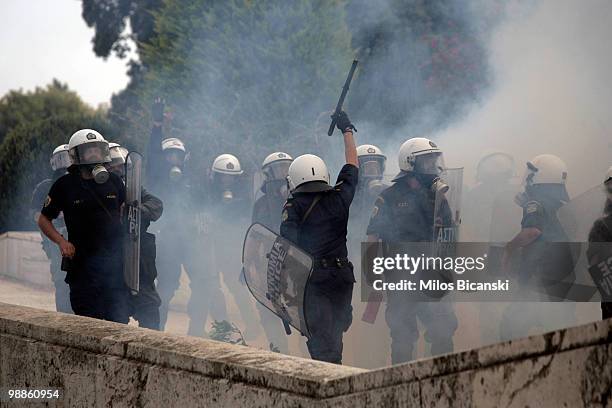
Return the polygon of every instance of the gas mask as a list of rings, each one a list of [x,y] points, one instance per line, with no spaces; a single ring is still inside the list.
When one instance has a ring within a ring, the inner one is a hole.
[[[267,194],[284,197],[285,199],[288,195],[289,191],[287,181],[282,179],[280,180],[272,180],[264,182],[263,187],[262,185],[261,191]]]
[[[381,179],[373,179],[368,182],[367,187],[368,191],[373,194],[377,195],[384,190],[387,186]]]
[[[416,177],[420,184],[427,188],[429,188],[433,194],[439,193],[444,194],[449,190],[449,186],[445,183],[442,180],[438,175],[432,174],[416,174]]]
[[[440,194],[444,194],[448,191],[450,187],[445,183],[443,182],[441,178],[437,177],[433,180],[433,181],[430,188],[433,193]]]
[[[222,192],[222,201],[226,203],[232,201],[234,197],[233,192],[230,190],[226,190]]]
[[[106,183],[109,177],[109,173],[105,166],[102,164],[97,164],[90,167],[90,171],[96,183],[101,184],[102,184]]]
[[[172,166],[169,171],[169,176],[170,180],[174,181],[178,181],[182,176],[182,171],[180,167],[178,166]]]

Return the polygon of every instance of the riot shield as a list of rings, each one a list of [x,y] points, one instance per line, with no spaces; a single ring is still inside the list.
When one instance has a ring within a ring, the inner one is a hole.
[[[313,267],[313,261],[310,255],[300,249],[290,242],[261,224],[255,223],[249,227],[244,240],[242,260],[245,280],[252,295],[262,304],[282,319],[283,324],[292,326],[305,336],[310,337],[304,309],[306,287]]]
[[[492,242],[496,243],[509,242],[519,230],[522,217],[522,208],[514,202],[514,198],[521,191],[522,186],[509,183],[481,183],[466,191],[464,202],[462,207],[461,240],[465,242]]]
[[[571,243],[572,242],[588,242],[589,233],[595,221],[603,216],[606,199],[605,187],[600,184],[573,198],[558,211],[558,217]]]
[[[604,216],[604,210],[607,198],[604,185],[598,185],[573,198],[558,211],[558,218],[568,237],[568,241],[574,243],[572,247],[574,256],[576,281],[588,285],[594,282],[603,298],[610,299],[610,285],[612,281],[608,265],[607,260],[612,256],[611,243],[599,243],[589,242],[589,235],[596,221]],[[583,298],[586,296],[581,294]]]
[[[123,270],[125,282],[133,294],[138,293],[139,289],[140,244],[140,235],[141,215],[140,211],[142,183],[142,156],[136,152],[130,152],[127,157],[125,163],[126,191],[126,199],[124,213],[124,225],[126,229],[124,240],[124,259]]]
[[[459,238],[459,229],[461,222],[461,195],[463,184],[463,168],[447,169],[442,173],[438,182],[434,183],[435,193],[434,222],[434,230],[433,242],[456,242]]]

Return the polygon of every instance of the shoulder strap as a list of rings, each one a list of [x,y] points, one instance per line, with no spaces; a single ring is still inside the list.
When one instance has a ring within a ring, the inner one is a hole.
[[[322,194],[317,194],[314,198],[307,210],[304,214],[300,222],[300,225],[304,223],[307,219],[311,213],[315,206],[320,200],[322,198]]]

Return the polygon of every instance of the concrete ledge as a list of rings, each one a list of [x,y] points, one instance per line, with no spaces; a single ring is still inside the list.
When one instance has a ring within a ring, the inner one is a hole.
[[[41,237],[39,232],[7,232],[0,235],[0,274],[15,279],[35,285],[47,288],[52,288],[53,284],[50,276],[49,261],[41,246]]]
[[[0,303],[0,385],[21,387],[52,386],[65,389],[65,396],[58,406],[172,406],[181,404],[203,406],[344,406],[353,408],[364,406],[475,406],[609,406],[612,402],[612,321],[604,321],[473,350],[371,371],[323,363],[256,349],[190,337],[173,335],[92,319]]]

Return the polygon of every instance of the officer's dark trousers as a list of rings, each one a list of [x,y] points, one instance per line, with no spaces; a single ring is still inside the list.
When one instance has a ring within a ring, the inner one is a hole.
[[[193,262],[187,270],[190,281],[191,295],[188,304],[188,313],[190,320],[188,330],[188,335],[202,337],[206,334],[205,327],[206,321],[210,313],[212,320],[228,320],[227,313],[224,297],[220,287],[220,278],[219,274],[213,266],[211,260],[210,259],[200,262]]]
[[[181,264],[186,261],[187,250],[185,246],[188,242],[185,238],[162,231],[158,237],[158,241],[157,264],[159,273],[157,279],[157,289],[162,302],[159,308],[160,318],[160,328],[162,331],[165,327],[170,303],[176,291],[179,287],[179,282],[181,271]]]
[[[401,292],[388,293],[388,300],[385,313],[386,321],[389,327],[392,341],[391,345],[392,363],[396,364],[409,361],[414,359],[414,347],[419,337],[417,318],[425,328],[425,339],[431,346],[431,355],[437,355],[453,351],[453,335],[457,328],[457,319],[451,303],[445,302],[420,302],[408,301],[405,293]]]
[[[156,330],[160,330],[160,317],[159,308],[161,304],[161,299],[157,292],[155,284],[155,280],[157,276],[157,272],[155,262],[156,258],[155,235],[148,233],[144,233],[141,237],[139,288],[139,293],[131,298],[133,318],[138,321],[140,327],[143,327]]]
[[[45,252],[50,260],[50,270],[51,276],[55,289],[55,297],[56,311],[71,314],[73,313],[70,303],[70,290],[69,286],[65,281],[66,273],[61,270],[61,256],[57,248],[44,248]]]
[[[73,311],[78,315],[107,320],[122,323],[129,323],[129,291],[123,282],[122,262],[120,256],[113,257],[91,256],[83,260],[71,275],[75,278],[69,281],[70,289],[70,300]]]
[[[351,264],[342,268],[315,268],[307,285],[305,300],[305,315],[311,336],[306,343],[310,354],[313,359],[339,364],[342,362],[343,343],[342,338],[344,332],[348,330],[352,322],[352,308],[351,303],[353,287],[355,281]]]

